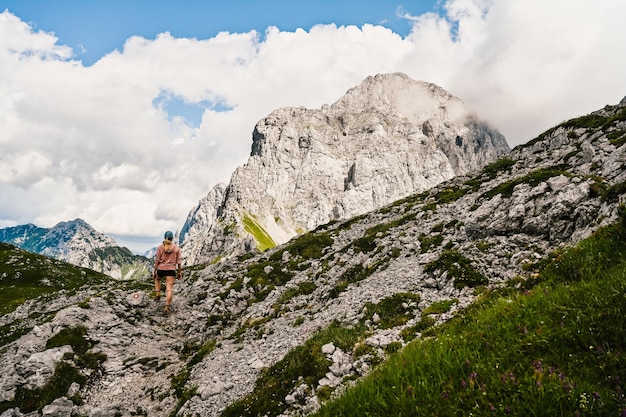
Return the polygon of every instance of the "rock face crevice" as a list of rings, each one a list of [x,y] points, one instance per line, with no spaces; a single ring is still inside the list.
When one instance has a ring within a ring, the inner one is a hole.
[[[228,186],[217,184],[189,215],[180,235],[184,258],[188,265],[210,261],[220,256],[242,250],[246,245],[263,249],[267,247],[267,235],[275,245],[283,243],[295,236],[330,221],[345,219],[368,212],[411,194],[423,191],[450,178],[477,170],[510,149],[503,136],[480,119],[457,98],[434,84],[413,80],[401,73],[370,76],[330,106],[324,105],[321,109],[285,108],[278,109],[257,123],[252,134],[251,154],[246,164],[235,171]],[[252,230],[243,222],[246,217],[253,219],[257,226]],[[227,187],[228,193],[219,192]]]

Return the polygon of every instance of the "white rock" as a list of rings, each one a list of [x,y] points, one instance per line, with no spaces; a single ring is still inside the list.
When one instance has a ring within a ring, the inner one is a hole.
[[[322,346],[322,352],[326,355],[332,355],[336,348],[335,347],[333,343],[327,343]]]
[[[140,306],[144,306],[148,304],[149,300],[149,298],[147,294],[143,291],[137,291],[130,294],[126,297],[126,302],[131,306],[139,307]]]
[[[256,369],[261,369],[265,367],[265,365],[263,361],[261,359],[257,358],[254,360],[249,364],[251,368]]]
[[[43,407],[42,412],[42,416],[53,417],[66,417],[71,415],[71,412],[74,405],[72,401],[64,397],[56,399],[50,404]]]

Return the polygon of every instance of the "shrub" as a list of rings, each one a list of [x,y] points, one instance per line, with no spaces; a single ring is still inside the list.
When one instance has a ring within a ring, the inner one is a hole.
[[[429,316],[422,316],[421,320],[414,325],[406,328],[401,331],[400,335],[406,343],[407,342],[415,339],[417,333],[421,333],[430,328],[436,323],[435,319]]]
[[[620,196],[626,193],[626,181],[624,182],[618,183],[610,187],[606,190],[602,196],[602,201],[608,202],[610,203],[614,203],[618,201]]]
[[[451,185],[453,186],[444,187],[436,191],[434,195],[435,200],[439,204],[446,204],[451,203],[457,200],[467,194],[471,190],[468,188],[463,188],[456,185]]]
[[[281,260],[284,252],[287,251],[293,256],[298,256],[307,260],[312,259],[318,259],[322,257],[323,251],[326,248],[331,246],[335,242],[328,232],[320,233],[312,233],[314,232],[304,234],[296,238],[283,248],[277,251],[270,256],[270,260]]]
[[[488,283],[488,279],[481,274],[472,266],[472,262],[467,258],[463,256],[456,250],[447,250],[436,260],[425,265],[425,272],[431,272],[438,270],[447,271],[450,278],[454,279],[454,285],[456,288],[471,287],[475,287],[479,285],[483,285]]]
[[[380,318],[379,327],[385,329],[397,326],[406,323],[412,314],[412,310],[404,308],[403,304],[417,303],[420,299],[419,294],[407,293],[397,293],[382,300],[375,304],[369,302],[365,304],[366,313],[361,321],[371,320],[376,313]]]
[[[511,180],[503,183],[490,190],[483,193],[480,197],[482,199],[484,198],[489,199],[498,194],[502,194],[503,197],[509,197],[512,195],[514,187],[520,184],[527,184],[534,187],[552,177],[560,175],[571,176],[565,169],[567,169],[568,165],[562,164],[564,165],[559,165],[552,168],[538,169],[522,177]]]
[[[432,247],[436,247],[440,246],[444,239],[444,236],[440,234],[437,234],[429,236],[423,233],[421,233],[419,237],[420,244],[420,253],[425,253],[429,251]]]

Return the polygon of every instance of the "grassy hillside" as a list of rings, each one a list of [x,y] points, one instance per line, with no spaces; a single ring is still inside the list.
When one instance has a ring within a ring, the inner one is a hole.
[[[412,342],[400,352],[392,354],[387,362],[339,398],[324,405],[316,416],[481,416],[496,415],[531,416],[626,416],[626,229],[623,219],[620,224],[599,231],[576,247],[553,255],[549,260],[536,265],[537,273],[532,280],[518,282],[511,287],[485,291],[476,304],[451,321],[439,327],[426,330],[420,339]]]
[[[316,393],[324,404],[315,416],[485,416],[500,415],[525,416],[625,416],[626,411],[626,217],[622,209],[622,222],[600,230],[574,248],[562,250],[531,267],[532,278],[515,280],[503,288],[482,288],[477,302],[441,326],[433,327],[436,315],[446,311],[449,306],[435,306],[423,312],[422,326],[402,335],[407,341],[415,338],[415,331],[422,334],[403,349],[398,346],[387,347],[388,359],[365,378],[341,395],[321,390]],[[328,361],[321,352],[321,345],[332,340],[344,350],[352,350],[355,358],[369,348],[360,342],[367,336],[363,327],[343,328],[332,325],[317,333],[304,345],[288,353],[284,359],[262,373],[253,392],[224,410],[223,416],[278,415],[287,408],[283,400],[295,378],[302,377],[302,383],[313,384],[327,373]],[[408,300],[384,300],[378,305],[368,308],[388,320],[402,319],[394,316],[397,304]]]
[[[12,245],[0,242],[0,316],[12,311],[27,300],[46,294],[56,293],[61,290],[73,291],[87,284],[92,285],[98,285],[111,281],[110,277],[85,268],[80,268],[70,264],[20,249]]]

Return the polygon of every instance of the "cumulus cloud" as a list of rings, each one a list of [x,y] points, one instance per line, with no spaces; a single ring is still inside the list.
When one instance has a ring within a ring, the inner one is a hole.
[[[38,31],[7,10],[0,14],[0,228],[30,222],[45,227],[80,217],[103,233],[135,239],[153,235],[157,244],[163,230],[180,228],[190,210],[218,182],[227,182],[235,168],[245,162],[250,152],[251,134],[256,122],[280,106],[303,106],[314,108],[333,102],[370,74],[401,71],[413,78],[436,83],[460,98],[501,131],[512,146],[525,142],[555,124],[620,100],[626,93],[626,43],[620,29],[626,18],[622,0],[553,0],[448,0],[444,5],[445,14],[403,15],[413,26],[406,38],[378,25],[351,26],[321,25],[289,32],[271,26],[263,33],[221,33],[209,39],[177,38],[166,32],[148,40],[139,36],[128,38],[121,50],[111,52],[89,67],[74,59],[72,49],[59,43],[54,34]],[[172,100],[203,109],[201,119],[193,122],[167,107]]]

